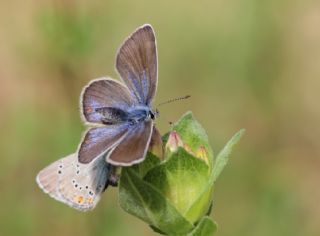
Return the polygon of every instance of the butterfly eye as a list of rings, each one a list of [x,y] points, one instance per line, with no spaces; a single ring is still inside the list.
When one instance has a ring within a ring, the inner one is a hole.
[[[149,113],[149,117],[153,120],[155,119],[155,115],[151,110]]]

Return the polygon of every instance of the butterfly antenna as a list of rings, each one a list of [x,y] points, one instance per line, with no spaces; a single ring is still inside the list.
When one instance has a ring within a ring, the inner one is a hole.
[[[187,99],[191,97],[190,95],[187,95],[185,96],[172,99],[169,100],[161,103],[156,106],[159,107],[165,104],[171,103],[177,101]]]
[[[191,97],[190,95],[187,95],[185,96],[172,99],[169,100],[158,104],[156,109],[156,113],[159,115],[158,107],[162,106],[162,105],[170,103],[181,100],[187,99]],[[162,118],[164,118],[172,128],[173,125],[173,122],[169,120],[165,117],[162,116]]]

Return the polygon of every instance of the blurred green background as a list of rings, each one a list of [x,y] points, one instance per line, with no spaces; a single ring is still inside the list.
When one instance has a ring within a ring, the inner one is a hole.
[[[191,93],[191,99],[162,107],[157,124],[163,134],[170,129],[167,121],[176,121],[186,110],[191,110],[207,130],[216,153],[232,135],[241,128],[246,128],[247,133],[232,155],[232,159],[216,185],[215,200],[212,215],[219,225],[218,236],[244,235],[249,236],[309,236],[320,235],[320,154],[320,108],[320,1],[279,0],[149,1],[99,1],[95,0],[35,1],[0,0],[0,132],[0,187],[0,235],[78,235],[130,235],[134,236],[155,235],[144,223],[122,211],[118,205],[116,188],[109,188],[95,210],[88,213],[80,213],[48,197],[36,186],[35,177],[38,171],[55,160],[75,151],[84,128],[79,117],[78,100],[82,87],[92,79],[106,75],[118,78],[114,68],[116,50],[125,38],[137,27],[148,22],[155,28],[158,42],[159,62],[159,84],[156,103]]]

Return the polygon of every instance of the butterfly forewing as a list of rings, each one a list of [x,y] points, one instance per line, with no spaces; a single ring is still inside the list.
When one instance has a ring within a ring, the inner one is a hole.
[[[78,210],[86,211],[95,207],[100,198],[102,192],[103,192],[108,180],[109,170],[109,164],[106,163],[104,157],[97,158],[97,159],[89,164],[82,164],[78,162],[77,154],[74,153],[53,163],[39,172],[37,176],[37,182],[41,189],[55,199],[68,205]]]
[[[157,86],[157,53],[155,35],[151,25],[144,25],[136,30],[123,44],[119,49],[116,60],[116,67],[122,79],[133,94],[136,97],[140,104],[150,105],[155,94]]]
[[[121,124],[92,128],[87,131],[84,136],[83,140],[80,145],[78,152],[79,162],[84,163],[88,163],[99,156],[103,155],[120,142],[124,138],[127,133],[129,129],[129,124],[125,123],[121,123]]]
[[[108,107],[112,107],[123,110],[125,111],[134,104],[138,103],[137,102],[134,97],[131,96],[129,90],[124,85],[120,83],[115,80],[108,78],[103,78],[94,80],[87,85],[83,90],[81,97],[81,108],[82,114],[87,122],[94,123],[103,123],[104,115],[101,109]]]

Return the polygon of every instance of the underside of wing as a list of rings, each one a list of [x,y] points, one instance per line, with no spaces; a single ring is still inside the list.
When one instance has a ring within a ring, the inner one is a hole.
[[[144,160],[146,153],[148,149],[151,138],[153,127],[153,120],[142,122],[138,124],[130,130],[119,144],[108,153],[106,157],[106,161],[114,165],[125,166],[130,166],[134,164],[138,163]]]
[[[106,163],[104,157],[100,157],[90,164],[82,164],[78,162],[77,154],[74,153],[53,163],[39,172],[36,179],[39,186],[43,191],[55,199],[68,205],[78,210],[86,211],[94,208],[99,200],[104,190],[108,180],[110,164]]]
[[[128,87],[131,92],[135,95],[140,104],[146,105],[150,105],[155,94],[157,86],[157,56],[156,41],[154,31],[150,25],[144,25],[136,30],[123,44],[119,49],[116,60],[116,67],[122,79]]]

